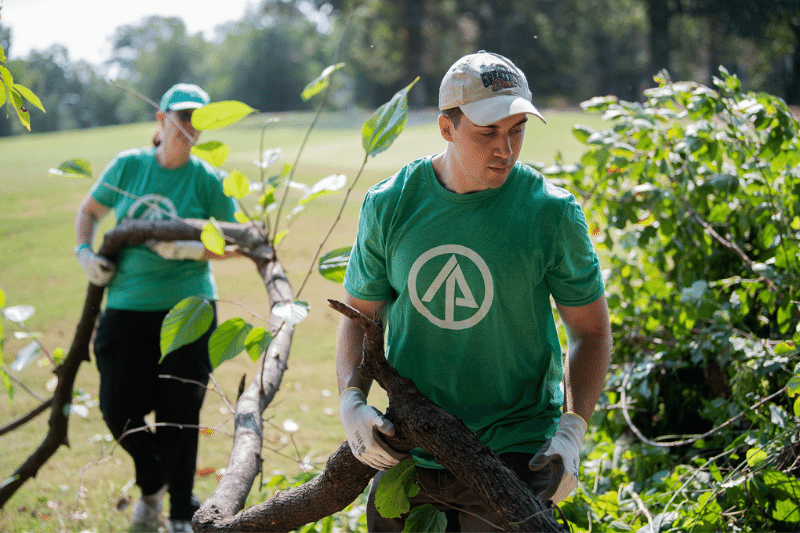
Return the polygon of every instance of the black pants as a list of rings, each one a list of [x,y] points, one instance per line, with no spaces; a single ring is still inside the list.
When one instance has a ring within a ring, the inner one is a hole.
[[[106,309],[101,316],[95,337],[94,348],[100,379],[100,409],[112,434],[119,442],[134,460],[136,481],[144,494],[152,494],[168,483],[171,503],[170,518],[177,520],[189,520],[200,504],[192,495],[197,456],[199,416],[211,370],[208,352],[208,340],[216,324],[216,311],[214,307],[214,321],[209,331],[196,341],[169,354],[160,365],[160,328],[167,311],[147,312]],[[147,426],[143,417],[154,410],[156,423],[174,424],[130,432]],[[191,383],[169,378],[160,378],[159,375],[169,375],[201,383]],[[181,428],[175,425],[195,426]]]

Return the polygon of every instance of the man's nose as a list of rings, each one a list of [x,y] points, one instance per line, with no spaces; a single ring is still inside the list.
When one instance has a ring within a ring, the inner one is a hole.
[[[495,149],[495,154],[500,157],[508,158],[512,155],[513,151],[511,137],[507,135],[500,135],[498,143]]]

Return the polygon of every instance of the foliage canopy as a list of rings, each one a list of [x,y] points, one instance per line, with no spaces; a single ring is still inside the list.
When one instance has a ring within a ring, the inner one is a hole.
[[[614,125],[602,132],[576,125],[574,135],[589,148],[578,163],[558,162],[544,171],[582,198],[589,223],[607,267],[605,272],[614,337],[614,366],[583,466],[584,487],[563,506],[570,521],[595,531],[612,531],[623,523],[667,531],[716,530],[754,531],[796,529],[800,522],[797,454],[800,417],[798,349],[800,342],[800,126],[783,101],[767,94],[743,92],[738,78],[722,69],[712,88],[694,83],[672,83],[665,71],[656,78],[660,86],[647,92],[645,103],[626,102],[607,96],[584,102],[584,109],[601,112]]]

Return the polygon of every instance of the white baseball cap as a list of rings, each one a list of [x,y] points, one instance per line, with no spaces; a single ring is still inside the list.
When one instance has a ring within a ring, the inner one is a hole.
[[[522,113],[533,114],[546,123],[545,119],[531,102],[532,96],[524,73],[514,65],[512,61],[501,55],[482,51],[464,56],[453,64],[442,79],[439,92],[439,110],[457,107],[476,125],[486,126],[512,115]]]

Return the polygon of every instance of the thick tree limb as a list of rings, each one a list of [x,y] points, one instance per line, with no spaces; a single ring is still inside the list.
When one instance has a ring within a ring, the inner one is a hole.
[[[489,509],[493,510],[497,525],[508,531],[567,531],[555,519],[552,513],[514,473],[502,464],[498,456],[482,443],[461,421],[445,412],[419,392],[412,381],[402,377],[385,361],[382,325],[368,318],[343,303],[329,300],[332,307],[359,324],[365,331],[364,357],[360,369],[363,377],[377,381],[387,392],[389,404],[385,414],[395,425],[396,435],[385,439],[399,451],[420,447],[433,455],[437,462],[474,491]]]

